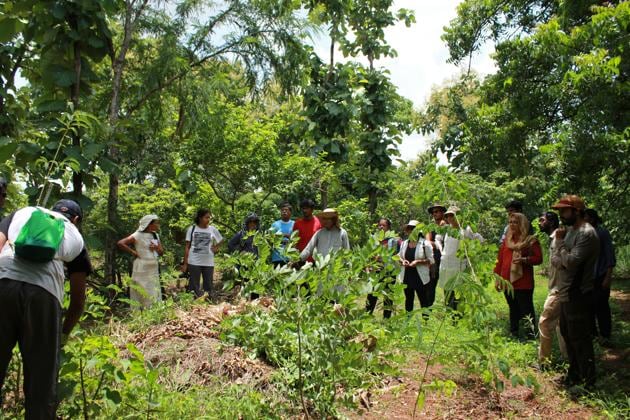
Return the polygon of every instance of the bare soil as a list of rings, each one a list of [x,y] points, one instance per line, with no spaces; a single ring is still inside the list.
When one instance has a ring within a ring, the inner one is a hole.
[[[427,419],[491,419],[514,418],[573,419],[588,419],[600,416],[594,409],[569,399],[566,394],[555,382],[559,374],[535,374],[541,387],[538,392],[522,386],[516,387],[507,386],[506,390],[500,394],[488,388],[477,378],[464,377],[454,378],[451,372],[445,374],[443,366],[429,366],[426,383],[436,380],[452,379],[458,385],[452,394],[427,391],[424,406],[415,413],[417,418]],[[408,419],[413,417],[417,399],[420,379],[417,373],[423,370],[426,361],[421,358],[411,362],[403,371],[402,377],[389,379],[361,399],[361,409],[355,413],[351,413],[349,417],[365,419]],[[628,337],[622,337],[609,348],[602,347],[601,356],[597,363],[598,373],[603,382],[612,382],[617,389],[630,393],[630,349],[623,341]],[[630,290],[612,290],[611,299],[621,310],[616,321],[626,323],[630,322]]]

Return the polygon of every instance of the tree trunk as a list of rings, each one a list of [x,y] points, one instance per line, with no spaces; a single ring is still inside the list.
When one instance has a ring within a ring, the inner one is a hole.
[[[138,17],[142,14],[149,0],[145,0],[134,10],[134,0],[127,0],[124,20],[124,34],[118,55],[111,51],[112,66],[113,72],[112,95],[109,112],[109,120],[112,136],[115,136],[120,108],[120,96],[122,84],[122,77],[124,70],[124,65]],[[109,228],[106,233],[105,246],[105,284],[113,284],[119,278],[116,274],[116,257],[118,233],[117,229],[119,225],[117,209],[119,196],[119,176],[115,173],[109,173],[109,184],[107,214],[107,221]],[[118,163],[119,151],[116,146],[110,146],[109,156],[112,161]]]
[[[377,201],[377,195],[378,191],[376,187],[370,187],[370,189],[368,195],[368,200],[369,212],[371,216],[374,216],[376,212],[378,202]]]
[[[75,81],[71,88],[71,100],[73,104],[73,111],[79,110],[80,94],[81,64],[81,47],[79,42],[75,41],[73,46],[74,58]],[[81,196],[83,187],[83,174],[81,170],[77,172],[73,172],[72,180],[73,188],[73,195],[77,197]],[[81,141],[80,134],[78,131],[72,134],[72,142],[74,147],[79,148],[81,147]]]
[[[105,250],[105,280],[106,284],[112,284],[116,282],[116,260],[117,237],[116,235],[118,223],[117,210],[119,186],[119,180],[117,174],[110,174],[109,179],[108,204],[107,207],[107,221],[109,228],[106,233]]]
[[[321,203],[322,209],[324,209],[328,207],[328,184],[325,180],[320,182],[321,196]]]

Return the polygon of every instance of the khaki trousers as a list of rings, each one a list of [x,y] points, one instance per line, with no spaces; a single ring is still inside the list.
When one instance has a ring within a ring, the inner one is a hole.
[[[565,340],[560,332],[559,322],[561,311],[559,296],[557,293],[552,293],[547,296],[542,313],[539,319],[540,347],[539,345],[539,361],[543,362],[549,359],[551,355],[554,329],[558,338],[559,348],[562,355],[567,360],[567,352]]]

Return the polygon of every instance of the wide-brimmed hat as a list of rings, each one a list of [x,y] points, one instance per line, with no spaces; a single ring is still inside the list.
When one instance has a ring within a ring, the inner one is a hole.
[[[552,209],[558,210],[564,208],[573,208],[577,210],[585,210],[586,208],[585,204],[582,198],[576,195],[566,195],[560,199],[557,203],[552,206]]]
[[[428,213],[431,214],[432,214],[434,209],[440,209],[444,212],[448,211],[447,210],[447,208],[441,204],[435,203],[434,204],[427,208]]]
[[[154,214],[144,215],[140,220],[139,223],[138,231],[141,232],[145,231],[147,228],[151,223],[152,222],[156,220],[160,220],[158,216]]]
[[[456,213],[460,211],[460,209],[456,206],[449,206],[448,210],[444,213],[445,216],[449,214],[456,215]]]
[[[405,227],[407,226],[411,226],[415,228],[420,222],[416,220],[413,220],[413,219],[409,221],[405,226]]]

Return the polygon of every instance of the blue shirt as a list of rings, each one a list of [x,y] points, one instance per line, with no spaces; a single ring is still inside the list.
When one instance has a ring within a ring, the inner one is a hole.
[[[270,230],[276,233],[286,234],[290,235],[293,230],[294,221],[290,220],[286,222],[282,220],[276,220],[271,226]],[[275,248],[272,252],[272,262],[287,262],[288,260],[284,255],[284,248],[289,241],[288,237],[283,237],[282,241],[283,245],[283,249],[279,250]]]

